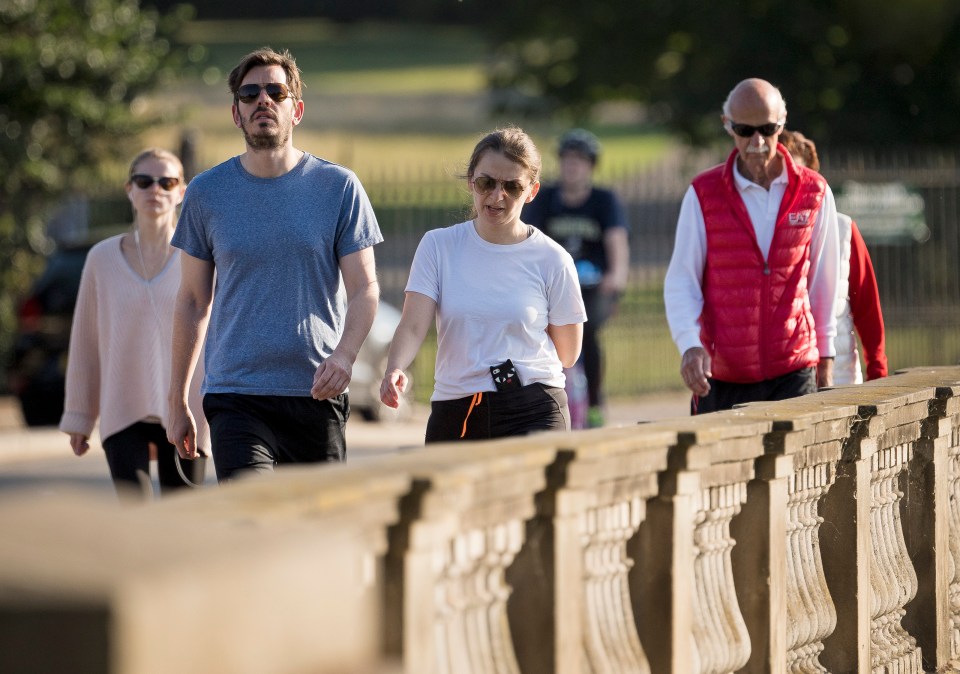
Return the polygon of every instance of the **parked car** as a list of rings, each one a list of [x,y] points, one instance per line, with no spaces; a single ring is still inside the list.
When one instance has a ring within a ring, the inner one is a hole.
[[[30,293],[18,306],[17,315],[18,323],[8,375],[10,390],[19,400],[25,423],[30,426],[57,425],[63,412],[66,360],[73,313],[77,297],[82,269],[91,243],[57,249],[48,256],[44,270],[33,284]]]
[[[388,350],[401,315],[400,311],[392,305],[381,301],[374,323],[368,336],[361,348],[354,366],[352,380],[349,387],[350,408],[368,421],[392,421],[408,418],[412,410],[413,396],[413,380],[408,367],[407,373],[410,378],[410,385],[398,410],[381,404],[379,397],[379,390],[386,364]]]
[[[45,268],[18,309],[18,326],[8,375],[10,391],[19,399],[24,421],[28,426],[57,425],[63,413],[66,364],[71,326],[83,265],[92,243],[56,249],[47,259]],[[403,404],[399,411],[386,407],[379,401],[379,388],[390,344],[401,313],[389,304],[381,303],[372,329],[357,358],[349,391],[352,410],[363,418],[372,421],[387,421],[410,414],[410,404]]]

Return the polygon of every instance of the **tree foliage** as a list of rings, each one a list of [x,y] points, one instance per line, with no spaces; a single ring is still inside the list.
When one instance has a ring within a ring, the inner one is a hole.
[[[141,8],[136,0],[3,0],[0,4],[0,22],[4,27],[0,47],[0,253],[6,261],[0,275],[0,333],[6,340],[12,332],[12,300],[21,290],[32,264],[29,243],[41,240],[43,217],[62,195],[96,186],[98,168],[106,159],[125,158],[137,133],[152,121],[142,110],[141,97],[173,73],[180,60],[172,38],[191,10],[186,6],[166,15]],[[6,354],[8,344],[0,342],[0,356]]]
[[[700,0],[555,0],[550,3],[510,4],[511,21],[499,21],[490,37],[499,45],[491,79],[496,88],[521,94],[521,100],[538,99],[582,117],[591,104],[616,97],[644,102],[652,118],[698,142],[717,136],[720,106],[735,83],[747,77],[763,77],[780,87],[788,103],[789,124],[826,143],[939,143],[960,141],[960,5],[956,0],[819,0],[789,3],[767,0],[704,2]]]

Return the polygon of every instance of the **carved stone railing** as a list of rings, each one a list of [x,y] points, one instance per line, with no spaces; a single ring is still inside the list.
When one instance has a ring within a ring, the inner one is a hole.
[[[435,674],[647,673],[661,674],[847,672],[874,673],[960,672],[960,367],[917,369],[855,387],[841,387],[796,399],[628,427],[404,450],[354,465],[292,469],[131,510],[67,495],[58,503],[0,497],[0,671],[78,671],[331,672]]]

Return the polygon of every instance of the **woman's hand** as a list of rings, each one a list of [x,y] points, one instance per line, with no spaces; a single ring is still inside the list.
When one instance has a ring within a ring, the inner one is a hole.
[[[402,370],[395,368],[386,373],[381,383],[380,392],[380,400],[387,406],[395,409],[399,407],[402,392],[406,392],[409,381],[408,377]]]
[[[417,353],[429,328],[435,319],[437,306],[435,301],[425,295],[412,291],[407,291],[404,302],[401,319],[396,329],[388,352],[386,370],[380,388],[380,400],[387,406],[394,409],[399,408],[401,394],[407,391],[411,381],[403,371],[403,367],[410,367]]]
[[[69,433],[70,444],[73,451],[76,456],[83,456],[89,449],[88,436],[81,433]]]

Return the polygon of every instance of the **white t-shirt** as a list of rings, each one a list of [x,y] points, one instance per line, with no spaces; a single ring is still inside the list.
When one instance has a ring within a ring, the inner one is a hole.
[[[422,294],[436,301],[438,342],[433,400],[452,400],[495,389],[489,368],[511,358],[522,384],[540,383],[560,387],[564,386],[562,367],[554,345],[546,331],[548,324],[565,325],[586,322],[586,314],[572,257],[557,243],[535,228],[530,237],[516,244],[500,245],[485,241],[477,234],[472,220],[425,233],[413,261],[406,291]]]

